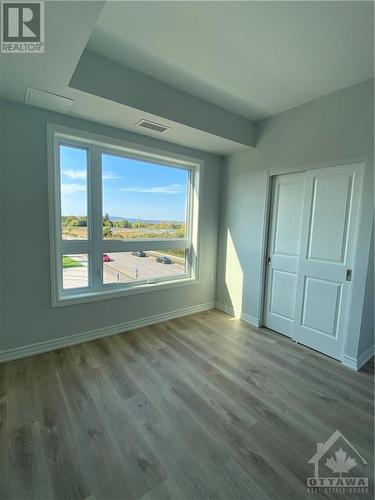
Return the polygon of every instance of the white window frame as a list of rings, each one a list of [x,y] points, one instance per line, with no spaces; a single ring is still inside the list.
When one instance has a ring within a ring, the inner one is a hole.
[[[62,126],[47,123],[48,148],[49,210],[51,265],[52,306],[55,307],[85,302],[95,301],[184,285],[190,285],[199,282],[199,241],[200,225],[199,208],[201,204],[201,190],[204,162],[199,159],[170,153],[166,151]],[[168,167],[181,168],[188,171],[188,204],[186,225],[187,233],[184,238],[158,238],[119,240],[108,240],[102,238],[102,185],[101,156],[102,152],[146,161]],[[62,240],[61,217],[59,144],[87,149],[87,166],[88,240]],[[186,249],[187,253],[185,274],[157,278],[150,280],[137,280],[126,284],[122,283],[104,284],[102,253],[126,252],[140,250]],[[70,254],[87,254],[89,260],[88,287],[76,289],[63,289],[63,279],[62,256]]]

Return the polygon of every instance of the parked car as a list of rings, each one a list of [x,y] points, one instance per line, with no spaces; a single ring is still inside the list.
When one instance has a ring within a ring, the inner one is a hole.
[[[111,262],[112,260],[107,254],[103,254],[103,262]]]
[[[165,256],[161,256],[156,258],[156,262],[164,264],[172,264],[173,262],[170,257]]]
[[[130,253],[134,256],[141,257],[146,257],[146,253],[143,251],[141,250],[137,250],[139,251],[133,251]]]

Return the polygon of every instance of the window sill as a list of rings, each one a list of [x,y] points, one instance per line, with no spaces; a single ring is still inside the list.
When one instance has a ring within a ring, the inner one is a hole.
[[[199,281],[193,277],[188,277],[177,280],[148,284],[142,284],[117,290],[112,289],[107,291],[78,293],[73,295],[56,297],[52,299],[52,307],[60,307],[85,303],[95,302],[99,302],[104,300],[124,297],[126,296],[163,290],[182,286],[199,284]]]

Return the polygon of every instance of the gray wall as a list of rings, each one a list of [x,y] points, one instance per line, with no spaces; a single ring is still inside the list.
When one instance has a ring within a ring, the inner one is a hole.
[[[370,340],[359,345],[362,350],[374,338],[370,331],[373,300],[373,272],[368,265],[373,213],[374,186],[373,147],[373,79],[272,117],[257,124],[258,142],[256,148],[230,156],[226,160],[223,176],[223,193],[219,247],[217,286],[217,303],[232,313],[247,315],[252,321],[262,320],[262,260],[266,226],[268,170],[282,172],[296,171],[320,162],[347,160],[361,156],[368,159],[365,175],[365,183],[357,262],[353,276],[353,295],[348,338],[345,350],[345,355],[357,357],[360,331]],[[366,287],[368,295],[365,300]]]
[[[1,153],[2,190],[1,195],[3,210],[2,218],[6,223],[1,235],[1,275],[2,317],[0,344],[0,351],[21,346],[106,327],[152,315],[169,312],[192,306],[215,302],[216,261],[219,195],[221,171],[221,159],[215,156],[85,121],[71,117],[19,104],[2,101],[3,149]],[[203,159],[205,163],[204,203],[201,209],[202,225],[201,254],[201,278],[198,284],[97,302],[56,308],[51,307],[47,174],[47,122],[54,123],[106,135]]]

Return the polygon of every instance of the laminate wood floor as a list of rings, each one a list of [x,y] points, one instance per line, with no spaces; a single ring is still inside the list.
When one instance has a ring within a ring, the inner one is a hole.
[[[11,500],[36,499],[40,500],[71,499],[103,500],[118,499],[164,500],[217,499],[229,500],[250,499],[373,498],[373,365],[369,363],[361,373],[352,372],[331,359],[299,345],[274,332],[252,328],[218,311],[209,311],[103,339],[0,365],[0,498]],[[370,476],[369,494],[338,493],[333,495],[306,492],[306,479],[313,476],[313,465],[307,463],[315,453],[317,442],[325,442],[335,430],[341,431],[369,464],[359,469],[359,475]]]

